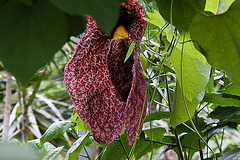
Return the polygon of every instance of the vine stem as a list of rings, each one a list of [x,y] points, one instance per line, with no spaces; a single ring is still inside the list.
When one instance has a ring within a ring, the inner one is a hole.
[[[203,154],[201,144],[201,142],[199,138],[198,140],[199,152],[201,160],[203,160]],[[195,118],[195,124],[198,131],[199,131],[199,126],[197,114],[197,109],[195,112],[195,116],[194,114]]]
[[[90,160],[91,160],[91,159],[90,155],[89,155],[87,150],[85,146],[84,145],[84,149],[87,155],[87,158]]]
[[[183,151],[182,146],[177,133],[176,129],[173,128],[175,136],[176,143],[179,153],[181,160],[184,160],[183,153]],[[166,88],[167,92],[168,102],[170,112],[171,114],[172,108],[171,104],[171,100],[168,84],[167,76],[165,73],[165,78]]]

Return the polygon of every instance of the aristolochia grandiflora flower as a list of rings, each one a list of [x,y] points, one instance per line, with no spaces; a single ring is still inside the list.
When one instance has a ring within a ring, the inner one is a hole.
[[[110,144],[121,132],[125,124],[129,146],[130,145],[134,144],[137,133],[140,134],[142,126],[139,128],[139,122],[141,118],[140,127],[146,114],[147,103],[144,103],[146,88],[146,84],[142,74],[142,67],[140,61],[140,56],[138,50],[138,46],[146,27],[146,22],[141,18],[145,17],[143,7],[135,0],[128,0],[128,3],[120,3],[120,14],[118,23],[114,35],[110,36],[103,32],[97,25],[96,21],[91,16],[86,16],[88,23],[82,39],[76,47],[72,56],[65,68],[64,77],[65,84],[76,111],[84,122],[89,128],[95,140],[101,144]],[[130,58],[124,63],[124,60],[129,47],[133,40],[137,44],[134,49]]]

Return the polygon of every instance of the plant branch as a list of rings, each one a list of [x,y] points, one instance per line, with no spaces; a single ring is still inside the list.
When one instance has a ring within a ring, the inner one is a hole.
[[[5,104],[4,113],[3,126],[2,137],[2,141],[8,141],[8,137],[9,125],[9,120],[11,108],[12,91],[12,84],[11,75],[8,71],[7,74],[7,82],[6,87]]]
[[[173,128],[175,136],[176,143],[179,153],[181,160],[184,160],[183,154],[183,150],[179,139],[178,136],[176,129]],[[166,74],[165,73],[165,78],[166,88],[167,92],[168,102],[170,112],[171,114],[172,108],[171,103],[171,99],[169,89],[168,82]]]
[[[203,154],[201,144],[201,142],[199,138],[198,141],[199,152],[201,160],[203,160]],[[199,126],[197,114],[197,109],[195,112],[195,124],[198,131],[199,131]]]

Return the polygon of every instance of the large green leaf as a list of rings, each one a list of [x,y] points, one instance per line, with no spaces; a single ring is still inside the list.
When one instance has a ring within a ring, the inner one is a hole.
[[[90,133],[88,130],[88,132],[76,141],[68,151],[64,160],[72,160],[77,159],[79,152],[81,151],[88,141],[89,139]]]
[[[39,68],[43,66],[50,61],[53,56],[62,46],[66,41],[68,37],[68,28],[69,28],[67,16],[62,12],[50,2],[47,0],[43,0],[33,1],[35,2],[32,6],[28,6],[18,0],[7,0],[4,4],[0,5],[0,37],[1,41],[0,46],[0,56],[1,60],[6,68],[18,79],[25,85],[29,79]]]
[[[106,33],[111,34],[112,31],[116,24],[118,19],[119,9],[119,0],[60,0],[50,0],[50,1],[62,10],[67,13],[75,15],[83,15],[88,14],[92,16],[97,22],[100,28],[104,30]]]
[[[193,19],[196,14],[197,10],[202,11],[204,10],[205,6],[206,0],[200,0],[202,1],[196,0],[174,0],[173,3],[173,11],[172,15],[173,25],[183,30],[188,31],[188,30]],[[159,11],[162,17],[169,22],[170,22],[170,14],[171,0],[156,0],[157,5],[159,9]]]
[[[229,77],[231,81],[237,84],[240,84],[240,66],[239,68],[240,60],[240,21],[239,17],[240,13],[240,0],[236,0],[232,5],[227,12],[222,14],[218,15],[207,16],[202,14],[198,14],[194,19],[190,28],[191,38],[199,44],[201,52],[205,55],[209,63],[213,66],[217,68],[222,69],[226,72]]]
[[[50,125],[50,126],[42,136],[40,139],[40,146],[41,146],[46,142],[51,141],[49,140],[55,139],[62,135],[70,128],[71,124],[71,122],[69,121],[58,121],[60,122],[56,122]]]
[[[196,108],[198,104],[202,99],[203,93],[208,82],[210,74],[210,65],[207,63],[205,58],[201,54],[201,53],[196,50],[192,42],[188,42],[184,44],[183,52],[182,69],[181,73],[181,52],[182,45],[178,44],[174,54],[170,57],[175,70],[177,77],[178,83],[175,92],[173,107],[171,115],[171,125],[175,126],[184,122],[188,120],[187,112],[184,106],[185,105],[184,100],[182,95],[181,78],[182,75],[183,82],[184,96],[186,100],[188,109],[192,117]],[[190,38],[189,34],[186,34],[185,41],[189,40]],[[182,41],[183,37],[178,40]],[[172,35],[168,34],[168,37]]]
[[[175,70],[177,78],[177,83],[175,91],[174,100],[171,116],[170,122],[173,127],[175,127],[180,124],[188,120],[189,119],[185,105],[184,99],[186,100],[188,111],[189,109],[190,116],[192,116],[196,110],[197,106],[203,97],[205,88],[209,80],[210,72],[211,67],[206,61],[205,57],[201,55],[201,53],[196,50],[192,42],[186,42],[184,45],[182,63],[181,60],[181,53],[182,45],[178,44],[173,55],[171,57],[171,61]],[[182,85],[183,83],[184,98],[182,92],[181,79],[181,75],[183,80]],[[189,34],[186,34],[185,41],[189,40],[190,38]],[[168,35],[168,40],[171,36],[171,31]],[[183,37],[178,40],[182,41]],[[182,64],[182,72],[181,69],[181,62]]]

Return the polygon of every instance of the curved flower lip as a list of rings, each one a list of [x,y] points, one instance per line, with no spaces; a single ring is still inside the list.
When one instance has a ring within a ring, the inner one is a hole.
[[[120,13],[119,24],[123,24],[127,29],[129,33],[129,40],[125,38],[117,39],[113,39],[109,36],[99,29],[95,20],[91,16],[86,16],[88,23],[83,37],[77,45],[71,58],[65,67],[64,76],[65,84],[76,111],[84,122],[89,128],[94,138],[98,143],[106,145],[111,143],[121,132],[125,124],[129,145],[134,144],[137,132],[141,133],[141,126],[139,130],[139,122],[142,114],[142,118],[141,125],[146,114],[147,103],[144,103],[146,88],[146,84],[142,74],[142,69],[140,61],[140,56],[138,51],[138,47],[135,47],[129,59],[124,64],[123,62],[128,49],[133,40],[137,40],[135,43],[139,44],[146,27],[146,22],[141,18],[145,16],[142,6],[135,0],[128,0],[128,4],[124,3],[120,3]]]

